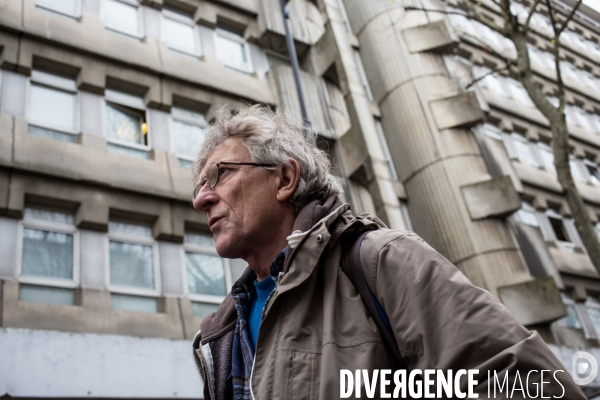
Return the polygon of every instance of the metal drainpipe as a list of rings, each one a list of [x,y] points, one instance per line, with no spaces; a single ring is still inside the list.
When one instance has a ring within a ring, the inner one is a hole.
[[[289,17],[289,13],[287,9],[287,0],[280,0],[281,11],[286,35],[286,41],[289,55],[292,65],[301,111],[301,113],[304,124],[308,129],[307,133],[311,136],[309,139],[314,146],[315,144],[315,138],[312,130],[312,126],[308,117],[305,101],[303,90],[301,84],[298,61],[293,37],[291,31]]]

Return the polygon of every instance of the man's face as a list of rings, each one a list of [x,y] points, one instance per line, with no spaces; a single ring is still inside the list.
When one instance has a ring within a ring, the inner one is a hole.
[[[259,251],[274,233],[269,230],[278,225],[279,211],[281,207],[276,199],[278,179],[274,171],[254,166],[220,165],[220,177],[216,186],[211,189],[207,183],[201,189],[193,202],[194,207],[207,213],[209,227],[215,238],[217,251],[220,256],[228,258],[243,258],[250,252]],[[197,183],[204,182],[207,168],[215,162],[223,161],[252,162],[251,156],[240,138],[233,137],[226,140],[217,147],[209,157]]]

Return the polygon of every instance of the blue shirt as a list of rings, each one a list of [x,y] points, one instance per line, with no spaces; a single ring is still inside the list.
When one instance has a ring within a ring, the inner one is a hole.
[[[250,303],[248,324],[250,333],[250,336],[255,350],[257,343],[258,335],[263,309],[269,296],[276,287],[275,279],[271,276],[269,276],[261,281],[254,280],[255,291],[250,298]]]
[[[247,322],[251,340],[255,351],[257,346],[258,333],[261,321],[263,310],[267,300],[276,287],[276,277],[283,268],[284,261],[287,250],[287,245],[272,262],[270,271],[271,275],[261,281],[254,280],[255,290],[250,294],[249,299],[250,302]]]

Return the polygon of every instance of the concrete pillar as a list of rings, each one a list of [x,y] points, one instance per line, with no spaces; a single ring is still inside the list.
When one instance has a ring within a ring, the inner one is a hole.
[[[397,168],[400,181],[404,184],[408,198],[408,206],[415,230],[428,242],[462,270],[473,283],[497,295],[497,287],[525,281],[531,278],[505,219],[489,218],[475,221],[470,218],[460,187],[490,179],[475,139],[468,129],[457,127],[451,128],[440,122],[440,114],[434,114],[435,104],[439,104],[439,100],[460,94],[450,77],[440,54],[429,52],[411,52],[405,38],[416,40],[414,35],[403,35],[404,30],[427,24],[444,18],[443,14],[414,12],[409,15],[404,11],[402,3],[383,0],[368,2],[360,0],[344,0],[351,25],[360,42],[361,54],[374,98],[381,110],[382,121],[394,162]],[[426,8],[440,7],[434,1],[426,1],[421,5]],[[451,112],[447,118],[457,118]]]

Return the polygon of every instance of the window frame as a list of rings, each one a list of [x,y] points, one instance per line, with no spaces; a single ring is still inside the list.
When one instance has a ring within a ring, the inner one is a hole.
[[[26,94],[26,106],[25,113],[27,124],[46,129],[70,135],[77,138],[81,131],[81,101],[79,92],[74,78],[73,85],[68,85],[59,78],[70,80],[70,78],[64,78],[58,75],[39,70],[32,70],[31,75],[27,81]],[[65,129],[65,127],[55,125],[31,119],[31,114],[32,86],[37,86],[60,92],[67,93],[74,95],[73,125],[73,129]]]
[[[183,160],[192,162],[196,159],[184,154],[177,153],[175,149],[174,126],[174,121],[177,120],[186,123],[202,127],[205,131],[205,135],[208,128],[208,122],[204,114],[197,113],[204,118],[192,118],[181,114],[177,115],[177,109],[187,110],[185,108],[172,106],[169,123],[170,141],[171,151],[176,154],[178,160]]]
[[[213,33],[213,40],[216,46],[218,36],[243,44],[244,50],[246,56],[247,62],[247,67],[244,69],[229,65],[225,64],[218,56],[218,51],[216,51],[217,55],[217,59],[227,68],[247,74],[251,74],[254,72],[254,68],[252,60],[248,43],[244,37],[235,33],[222,28],[216,27]]]
[[[366,74],[360,53],[358,49],[353,48],[353,54],[354,58],[357,68],[360,82],[364,89],[366,94],[367,99],[374,102],[372,93]],[[341,4],[341,0],[340,1]]]
[[[142,40],[145,36],[145,31],[143,9],[142,5],[138,1],[134,0],[102,0],[100,7],[100,18],[106,30],[132,38]],[[137,34],[132,34],[107,25],[106,23],[105,16],[106,11],[105,6],[105,1],[111,1],[123,3],[132,6],[136,7],[137,11],[138,25],[138,30]]]
[[[200,39],[198,33],[197,25],[192,17],[187,17],[174,11],[170,10],[167,8],[162,9],[161,27],[160,25],[161,33],[161,39],[167,46],[171,50],[190,56],[197,58],[201,56]],[[186,50],[174,47],[172,47],[165,39],[165,33],[164,22],[165,18],[192,27],[193,31],[194,51],[190,52]]]
[[[586,171],[588,178],[588,183],[589,183],[594,186],[600,186],[600,169],[598,165],[593,161],[585,157],[582,161],[586,169]],[[589,167],[594,169],[598,172],[598,176],[589,171]]]
[[[47,10],[76,19],[82,17],[82,0],[75,0],[76,5],[76,9],[74,14],[69,13],[62,9],[53,6],[48,4],[39,4],[39,0],[35,0],[35,6],[42,9]]]
[[[105,237],[105,278],[106,286],[111,293],[147,297],[160,298],[162,291],[162,284],[160,270],[160,265],[158,244],[154,237],[150,237],[134,235],[118,232],[112,232],[108,231]],[[154,289],[150,289],[130,286],[120,285],[111,283],[110,266],[110,241],[133,244],[151,246],[152,250],[154,282]],[[122,221],[122,222],[135,224],[135,221]]]
[[[396,168],[388,145],[383,126],[382,122],[380,118],[374,117],[374,121],[377,135],[380,143],[385,161],[392,180],[398,180],[398,176]]]
[[[540,160],[540,158],[537,152],[536,144],[527,139],[524,135],[513,131],[510,135],[510,139],[514,142],[512,144],[516,154],[516,158],[521,164],[530,166],[537,169],[541,168],[543,164]],[[531,154],[532,160],[535,164],[532,164],[530,161],[522,159],[516,144],[517,141],[528,146],[530,156]]]
[[[222,296],[202,294],[192,293],[189,292],[186,259],[186,252],[189,252],[214,256],[219,256],[214,246],[204,245],[184,241],[183,245],[181,246],[183,282],[184,286],[184,294],[193,302],[198,302],[216,305],[220,305],[231,289],[233,283],[231,267],[229,259],[223,258],[222,257],[225,277],[226,295]]]
[[[17,280],[22,283],[51,287],[56,287],[74,289],[78,287],[80,282],[80,242],[79,231],[75,225],[67,224],[36,219],[32,219],[24,217],[18,224],[17,233],[17,239],[16,272]],[[73,276],[71,280],[55,278],[50,278],[22,275],[23,247],[23,235],[24,229],[35,229],[73,235]]]
[[[104,99],[102,118],[103,128],[103,134],[107,144],[111,144],[122,147],[128,147],[137,150],[148,152],[152,149],[152,143],[150,127],[148,110],[142,97],[140,97],[116,90],[110,89],[106,89]],[[107,107],[109,103],[124,107],[132,108],[144,112],[144,119],[148,127],[148,131],[146,135],[147,144],[145,145],[120,141],[117,139],[106,137],[106,129]],[[140,102],[137,102],[132,99],[140,99]]]

